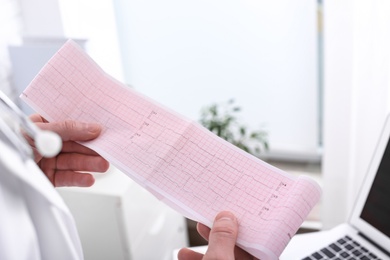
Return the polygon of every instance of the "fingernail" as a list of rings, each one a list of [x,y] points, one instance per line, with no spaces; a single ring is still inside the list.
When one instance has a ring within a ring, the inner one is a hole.
[[[100,132],[101,130],[101,126],[99,124],[93,123],[87,123],[87,129],[89,132],[94,134]]]
[[[94,177],[91,175],[86,175],[81,177],[79,181],[78,186],[85,187],[89,187],[93,185],[95,181]]]
[[[216,217],[217,222],[218,221],[222,220],[235,221],[236,219],[236,218],[232,213],[228,212],[223,212],[219,213]]]

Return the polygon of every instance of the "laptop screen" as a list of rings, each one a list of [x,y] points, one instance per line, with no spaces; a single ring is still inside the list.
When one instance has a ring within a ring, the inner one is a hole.
[[[390,174],[390,114],[385,123],[376,147],[364,181],[356,199],[354,208],[350,217],[349,222],[359,233],[386,250],[390,249]]]
[[[387,144],[378,168],[377,172],[365,203],[361,213],[360,217],[368,223],[387,236],[390,237],[390,170],[390,142],[387,142]]]

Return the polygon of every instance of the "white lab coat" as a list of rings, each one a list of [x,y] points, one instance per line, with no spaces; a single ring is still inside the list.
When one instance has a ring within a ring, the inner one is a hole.
[[[7,145],[0,138],[0,260],[7,260],[64,259],[64,260],[83,259],[83,255],[80,241],[74,220],[70,212],[62,199],[49,181],[32,159],[24,160],[19,155],[14,149]]]

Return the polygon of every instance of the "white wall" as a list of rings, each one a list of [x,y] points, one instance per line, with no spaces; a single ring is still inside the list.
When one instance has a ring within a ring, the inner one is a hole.
[[[201,108],[214,102],[219,102],[234,98],[242,108],[243,122],[253,128],[264,126],[269,133],[271,149],[274,153],[296,156],[317,155],[319,139],[318,132],[317,39],[317,0],[281,1],[255,0],[205,0],[191,1],[169,0],[162,1],[156,0],[119,0],[115,1],[121,47],[123,56],[126,82],[132,85],[138,90],[194,120],[199,118]]]
[[[65,37],[70,38],[76,38],[87,39],[86,49],[88,53],[103,69],[105,71],[115,78],[123,82],[124,80],[122,62],[119,47],[113,0],[101,0],[97,1],[93,0],[56,0],[58,1],[63,23],[64,33]]]
[[[389,1],[374,0],[370,1],[360,0],[326,0],[324,4],[324,70],[324,135],[323,176],[324,183],[323,206],[323,223],[325,228],[331,227],[347,219],[348,214],[365,174],[386,116],[390,109],[390,87],[389,83],[390,71],[390,26],[390,5]]]
[[[65,1],[61,0],[21,0],[19,1],[6,1],[17,7],[19,14],[20,27],[19,38],[27,39],[26,42],[43,45],[57,43],[65,40],[69,38],[87,40],[86,49],[89,54],[107,72],[119,80],[123,80],[123,76],[122,65],[118,45],[118,40],[112,0],[97,1],[83,0],[76,1],[69,0]],[[17,42],[6,42],[4,49],[8,44],[19,45],[23,44],[22,39]],[[7,16],[11,16],[14,13],[5,8]]]
[[[40,37],[44,38],[55,37],[63,37],[64,35],[62,19],[59,7],[58,1],[46,0],[19,0],[22,15],[23,25],[23,37]]]

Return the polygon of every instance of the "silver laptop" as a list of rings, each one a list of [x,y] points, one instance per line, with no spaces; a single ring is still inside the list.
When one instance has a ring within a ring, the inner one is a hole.
[[[390,118],[388,117],[378,143],[367,174],[355,203],[353,210],[347,223],[342,224],[328,231],[317,232],[305,235],[299,235],[294,238],[283,253],[280,259],[302,259],[306,260],[329,259],[377,259],[390,260],[390,140]]]

